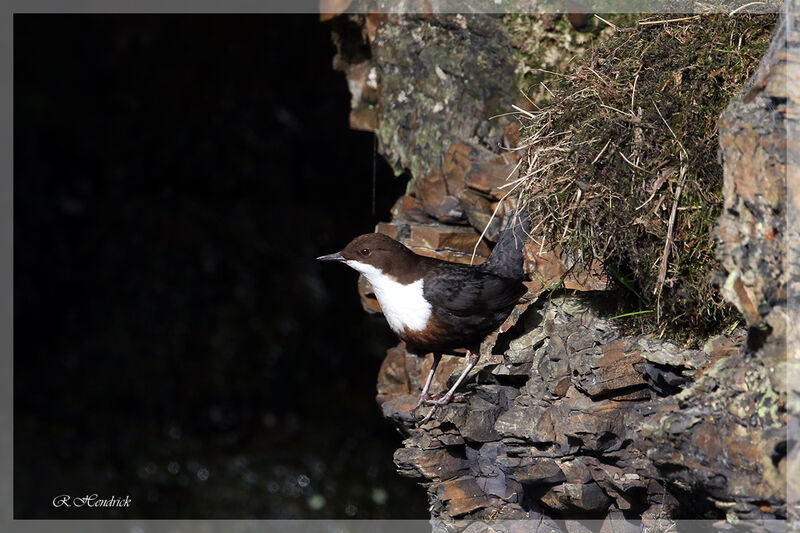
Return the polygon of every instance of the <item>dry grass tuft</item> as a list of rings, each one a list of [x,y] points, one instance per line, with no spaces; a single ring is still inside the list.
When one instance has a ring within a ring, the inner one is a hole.
[[[630,324],[649,332],[669,333],[691,343],[731,326],[737,319],[734,310],[724,303],[709,278],[718,269],[711,232],[722,207],[722,171],[717,158],[717,118],[758,65],[777,17],[773,15],[695,15],[622,28],[574,67],[547,82],[554,95],[550,104],[520,117],[525,131],[522,196],[533,217],[534,235],[541,234],[549,245],[563,249],[567,263],[581,269],[592,258],[600,260],[629,296],[620,312],[650,309],[656,312],[631,315]]]

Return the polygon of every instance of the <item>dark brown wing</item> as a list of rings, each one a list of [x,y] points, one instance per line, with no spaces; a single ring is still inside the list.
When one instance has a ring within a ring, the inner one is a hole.
[[[440,273],[434,268],[434,276],[427,277],[423,290],[424,297],[433,304],[452,314],[459,316],[487,315],[509,308],[514,305],[525,292],[525,287],[520,281],[501,277],[472,266],[450,264]]]

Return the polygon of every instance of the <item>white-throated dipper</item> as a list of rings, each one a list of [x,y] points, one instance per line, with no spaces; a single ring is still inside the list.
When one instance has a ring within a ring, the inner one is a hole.
[[[317,260],[342,262],[364,275],[370,283],[389,326],[405,342],[409,351],[421,355],[433,352],[434,360],[418,402],[411,411],[412,416],[423,403],[433,407],[420,423],[427,422],[439,406],[449,404],[458,387],[478,361],[481,341],[503,323],[526,290],[523,282],[523,248],[530,226],[528,214],[513,215],[485,263],[475,266],[445,261],[416,254],[397,241],[383,234],[371,233],[356,237],[340,252],[322,256]],[[444,397],[433,399],[428,394],[433,376],[443,353],[450,353],[458,349],[467,349],[468,365]]]

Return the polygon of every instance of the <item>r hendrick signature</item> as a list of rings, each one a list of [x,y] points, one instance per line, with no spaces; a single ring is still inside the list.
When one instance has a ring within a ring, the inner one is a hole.
[[[120,497],[112,496],[109,498],[101,498],[96,494],[85,495],[78,497],[74,497],[65,494],[56,496],[52,501],[52,505],[57,508],[60,507],[73,507],[78,508],[82,507],[95,508],[118,507],[131,507],[131,501],[130,496]]]

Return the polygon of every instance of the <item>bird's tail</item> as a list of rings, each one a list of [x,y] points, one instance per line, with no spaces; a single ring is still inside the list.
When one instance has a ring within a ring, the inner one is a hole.
[[[505,227],[502,232],[499,240],[486,261],[481,265],[483,269],[502,277],[522,280],[524,276],[523,265],[523,247],[528,237],[531,225],[530,218],[526,210],[519,209],[503,223]]]

